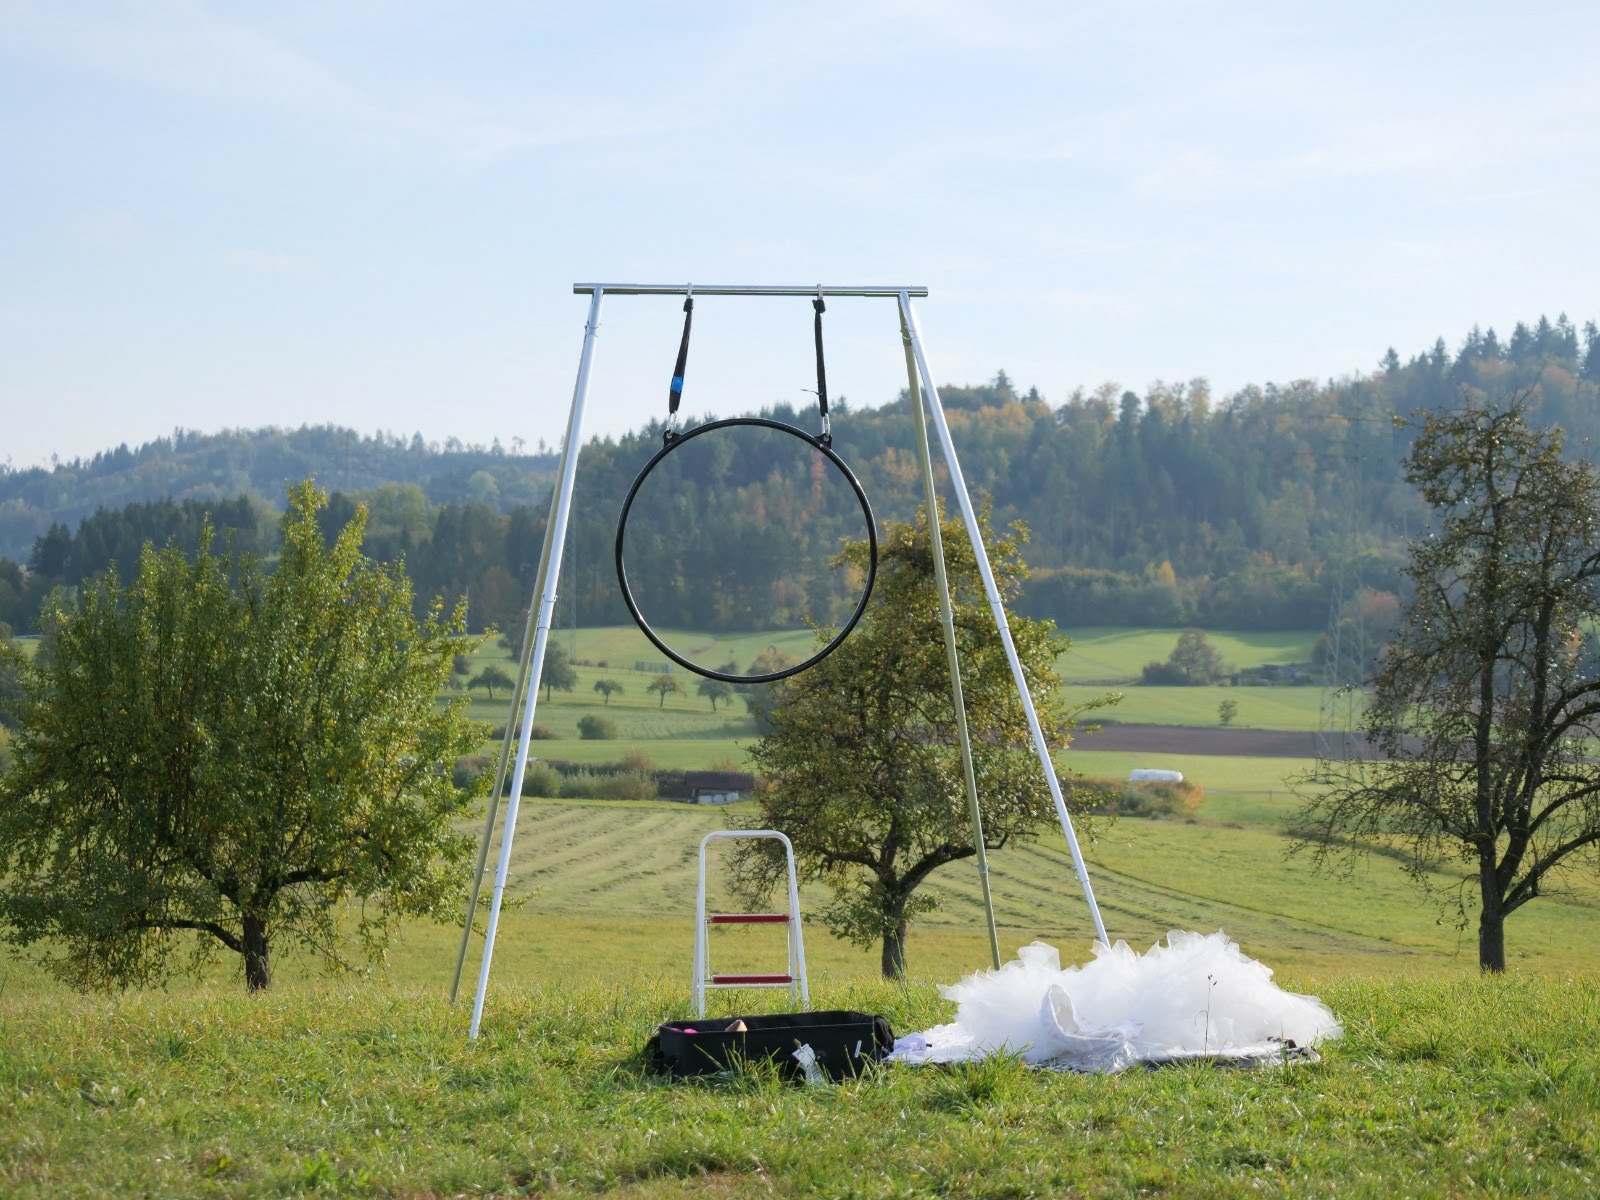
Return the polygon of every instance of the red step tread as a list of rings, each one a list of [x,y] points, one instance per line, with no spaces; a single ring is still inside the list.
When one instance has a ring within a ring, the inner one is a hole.
[[[788,914],[778,913],[742,913],[740,914],[710,914],[706,918],[708,924],[765,923],[786,923],[790,920]]]
[[[712,975],[710,982],[714,984],[791,984],[795,982],[794,977],[786,974],[763,975],[749,974],[738,974],[734,975]]]

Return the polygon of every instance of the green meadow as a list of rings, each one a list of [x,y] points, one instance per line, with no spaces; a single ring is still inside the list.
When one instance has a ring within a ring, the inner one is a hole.
[[[1090,627],[1063,630],[1072,644],[1058,665],[1068,683],[1126,684],[1138,680],[1143,667],[1148,663],[1165,661],[1176,646],[1180,631],[1169,629],[1143,629],[1112,627]],[[1206,637],[1225,666],[1231,670],[1311,662],[1320,632],[1248,633],[1208,631]]]
[[[1591,1048],[1600,1033],[1600,988],[1590,976],[1443,981],[1343,979],[1320,989],[1347,1029],[1317,1062],[1251,1072],[1200,1066],[1089,1077],[1033,1072],[1006,1058],[950,1068],[881,1067],[840,1085],[798,1087],[757,1066],[694,1082],[670,1082],[644,1070],[643,1040],[659,1021],[685,1015],[682,984],[636,968],[624,987],[555,977],[500,987],[479,1041],[464,1037],[464,1016],[434,989],[379,980],[288,982],[259,998],[210,987],[99,998],[0,996],[0,1195],[35,1197],[595,1197],[1197,1197],[1592,1196],[1600,1184],[1600,1068]],[[826,984],[826,1003],[883,1013],[897,1029],[923,1028],[949,1014],[925,976],[902,986],[843,979]]]
[[[1219,686],[1173,687],[1166,686],[1067,684],[1061,690],[1066,703],[1078,705],[1111,692],[1121,696],[1116,704],[1084,714],[1083,721],[1212,727],[1220,726],[1219,707],[1223,700],[1233,700],[1238,710],[1230,723],[1232,727],[1271,730],[1316,730],[1324,698],[1321,688],[1300,686],[1235,687]]]
[[[482,939],[475,938],[457,1005],[446,1001],[460,926],[410,923],[381,964],[355,975],[328,975],[302,955],[282,954],[270,993],[248,997],[229,962],[197,981],[110,996],[74,996],[29,960],[0,957],[0,1197],[578,1196],[667,1197],[1591,1196],[1600,1190],[1600,944],[1600,887],[1577,885],[1516,913],[1508,928],[1510,975],[1479,978],[1472,929],[1418,894],[1394,861],[1379,855],[1343,878],[1319,877],[1289,851],[1290,781],[1308,760],[1099,748],[1086,732],[1058,760],[1079,776],[1123,778],[1132,767],[1178,768],[1205,793],[1191,816],[1084,820],[1077,828],[1108,933],[1143,950],[1173,929],[1224,930],[1290,988],[1319,994],[1346,1026],[1317,1062],[1252,1072],[1203,1065],[1098,1078],[1031,1072],[1009,1058],[950,1068],[882,1067],[838,1086],[800,1087],[759,1066],[696,1082],[669,1082],[646,1071],[643,1044],[659,1022],[688,1015],[698,843],[707,832],[756,821],[753,803],[713,808],[663,802],[523,800],[480,1041],[465,1036]],[[740,762],[754,733],[740,703],[714,710],[683,672],[684,693],[661,700],[645,690],[656,656],[633,630],[577,631],[578,687],[539,702],[536,722],[557,735],[532,744],[536,757],[603,763],[640,750],[665,769]],[[978,880],[971,860],[942,867],[927,884],[939,907],[912,929],[905,983],[877,978],[877,951],[834,939],[817,919],[821,889],[801,891],[813,1005],[881,1012],[903,1033],[953,1016],[937,988],[989,963]],[[1071,964],[1091,957],[1093,930],[1062,834],[1052,827],[990,855],[1002,949],[1044,938]],[[1311,688],[1121,688],[1129,698],[1113,719],[1179,727],[1213,725],[1221,696],[1239,700],[1239,727],[1313,730],[1321,694]],[[1068,701],[1136,676],[1140,664],[1168,653],[1174,632],[1092,630],[1081,633]],[[775,970],[785,955],[781,929],[719,927],[711,951],[718,970]],[[1212,638],[1235,665],[1303,659],[1313,635],[1230,638]],[[723,1014],[788,1007],[784,994],[723,992],[710,999]],[[731,909],[721,843],[711,856],[710,906]],[[583,741],[576,722],[594,712],[617,723],[617,740]],[[509,698],[470,692],[475,717],[505,724]],[[746,662],[773,638],[719,641],[711,654]],[[517,665],[486,643],[472,665]],[[608,703],[592,687],[602,677],[624,684]]]
[[[682,690],[663,698],[647,689],[669,662],[632,626],[553,631],[551,638],[578,664],[575,690],[540,695],[535,721],[556,736],[534,744],[534,756],[582,762],[611,762],[630,749],[644,749],[660,767],[683,769],[743,759],[743,745],[756,735],[740,700],[714,706],[696,691],[699,678],[677,667],[670,672]],[[1059,661],[1064,674],[1061,702],[1075,707],[1109,695],[1121,696],[1115,704],[1084,714],[1084,722],[1218,727],[1218,705],[1231,698],[1238,707],[1233,728],[1279,731],[1317,730],[1325,697],[1321,688],[1301,686],[1249,687],[1146,687],[1132,683],[1144,661],[1171,653],[1175,630],[1114,630],[1099,628],[1074,636],[1072,649]],[[1228,662],[1241,666],[1303,661],[1309,657],[1317,635],[1311,633],[1250,635],[1218,633],[1210,637]],[[769,645],[799,656],[815,646],[808,632],[795,631],[717,639],[683,637],[673,645],[696,646],[695,661],[746,663]],[[471,691],[473,716],[496,728],[506,724],[510,709],[501,692],[492,702],[482,690]],[[591,713],[609,718],[619,729],[615,741],[580,741],[577,722]],[[491,639],[473,655],[472,673],[491,663],[515,675],[516,663]],[[602,678],[622,685],[608,700],[592,689]],[[1079,745],[1092,748],[1092,737],[1086,736]]]

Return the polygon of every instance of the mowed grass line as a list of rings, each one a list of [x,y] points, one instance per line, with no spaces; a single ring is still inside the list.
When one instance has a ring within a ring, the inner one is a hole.
[[[1251,954],[1276,967],[1322,975],[1351,969],[1463,975],[1477,972],[1474,940],[1418,894],[1393,860],[1377,856],[1347,881],[1313,874],[1304,859],[1290,858],[1282,824],[1293,800],[1259,796],[1261,824],[1209,819],[1204,806],[1197,820],[1100,820],[1080,828],[1091,878],[1109,933],[1143,950],[1173,929],[1225,930]],[[692,925],[697,845],[706,832],[753,819],[751,804],[713,810],[679,804],[525,801],[514,848],[510,895],[525,901],[524,916],[657,918]],[[1029,842],[1015,843],[989,856],[998,919],[1015,937],[1006,950],[1037,937],[1058,944],[1069,961],[1085,957],[1094,931],[1061,834],[1051,827]],[[1577,886],[1567,895],[1543,898],[1514,915],[1507,935],[1513,965],[1543,970],[1600,969],[1600,949],[1586,933],[1600,917],[1600,888]],[[922,921],[924,930],[978,935],[983,927],[980,886],[971,859],[936,870],[927,886],[941,907]],[[988,960],[980,937],[959,943],[976,958],[938,960],[945,973],[965,971]],[[825,888],[802,887],[802,911],[814,917],[828,898]],[[726,903],[725,876],[713,860],[712,907]],[[840,952],[871,967],[877,950]],[[688,955],[688,932],[674,954]],[[827,937],[813,922],[813,944]]]
[[[1519,978],[1421,982],[1342,981],[1320,990],[1348,1030],[1316,1063],[1252,1072],[1197,1066],[1092,1078],[1030,1071],[1009,1058],[950,1068],[883,1067],[842,1085],[805,1088],[758,1069],[688,1083],[647,1074],[640,1051],[657,1023],[686,1014],[684,983],[636,972],[625,987],[556,980],[498,991],[478,1042],[464,1037],[465,1011],[414,987],[354,981],[281,986],[263,997],[212,987],[94,999],[0,997],[0,1193],[13,1198],[507,1195],[660,1197],[1166,1196],[1381,1197],[1485,1194],[1589,1197],[1597,1191],[1600,987],[1592,978]],[[828,1003],[886,1014],[898,1032],[927,1027],[952,1015],[926,978],[903,986],[861,981],[831,990]]]

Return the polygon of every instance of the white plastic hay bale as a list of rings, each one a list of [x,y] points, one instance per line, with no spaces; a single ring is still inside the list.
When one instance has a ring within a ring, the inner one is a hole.
[[[1129,776],[1129,782],[1160,782],[1179,783],[1183,782],[1184,776],[1180,771],[1165,769],[1132,769]]]

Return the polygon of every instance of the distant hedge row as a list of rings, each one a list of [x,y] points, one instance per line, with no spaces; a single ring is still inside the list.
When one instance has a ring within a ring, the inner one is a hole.
[[[643,752],[633,752],[617,763],[581,763],[563,760],[542,760],[529,763],[525,773],[522,790],[524,796],[579,799],[651,799],[688,800],[694,798],[688,770],[656,769]],[[480,776],[494,771],[497,760],[489,755],[476,755],[457,759],[453,773],[457,786],[466,787],[477,781]]]

